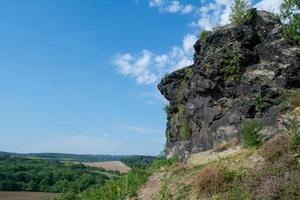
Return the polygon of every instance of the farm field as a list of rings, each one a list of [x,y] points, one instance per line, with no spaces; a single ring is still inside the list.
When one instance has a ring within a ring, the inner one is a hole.
[[[57,193],[52,193],[34,192],[6,192],[0,191],[0,199],[3,200],[53,200],[57,197],[60,195]]]
[[[102,162],[81,162],[83,165],[91,167],[97,167],[102,168],[106,170],[118,171],[119,172],[123,173],[127,173],[131,168],[126,165],[120,161],[106,161]],[[76,163],[81,163],[79,162],[73,162]]]

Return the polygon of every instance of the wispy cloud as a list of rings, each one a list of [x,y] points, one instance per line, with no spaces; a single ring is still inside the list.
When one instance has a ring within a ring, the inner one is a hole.
[[[158,8],[159,11],[163,13],[174,13],[187,14],[192,13],[195,9],[195,7],[191,4],[184,4],[177,0],[170,1],[166,0],[149,0],[149,6],[153,8]]]
[[[136,126],[128,126],[128,128],[129,130],[134,132],[135,133],[142,134],[157,133],[163,133],[163,131],[159,129],[148,128],[144,127]]]

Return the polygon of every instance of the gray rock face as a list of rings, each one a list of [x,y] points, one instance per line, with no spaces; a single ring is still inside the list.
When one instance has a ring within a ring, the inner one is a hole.
[[[287,88],[300,88],[300,47],[290,44],[282,37],[282,24],[273,14],[263,11],[253,10],[253,19],[240,26],[228,25],[210,33],[204,41],[198,40],[194,46],[195,50],[193,65],[174,72],[164,77],[158,86],[161,93],[168,101],[170,105],[167,112],[168,118],[166,134],[167,139],[166,150],[168,155],[177,157],[183,161],[189,154],[214,148],[218,144],[236,137],[240,139],[240,125],[242,120],[246,118],[252,118],[260,121],[270,126],[276,122],[281,91]]]

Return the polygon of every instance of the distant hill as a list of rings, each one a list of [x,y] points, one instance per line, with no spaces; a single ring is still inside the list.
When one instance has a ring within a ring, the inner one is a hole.
[[[48,159],[61,161],[65,161],[86,162],[91,162],[112,161],[120,161],[131,167],[135,165],[144,165],[149,166],[156,157],[154,156],[131,155],[104,155],[82,154],[76,154],[54,153],[16,153],[0,151],[0,156],[9,156],[18,157],[35,158]]]

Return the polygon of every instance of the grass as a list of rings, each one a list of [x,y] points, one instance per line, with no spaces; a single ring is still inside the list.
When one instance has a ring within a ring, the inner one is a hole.
[[[184,121],[181,126],[180,131],[180,133],[183,139],[186,140],[190,139],[191,135],[191,131],[189,125],[187,121]]]
[[[246,147],[256,147],[260,145],[262,140],[262,137],[259,135],[258,134],[261,129],[262,131],[263,125],[259,123],[254,120],[249,120],[251,119],[243,121],[241,129],[241,133],[243,145]]]

